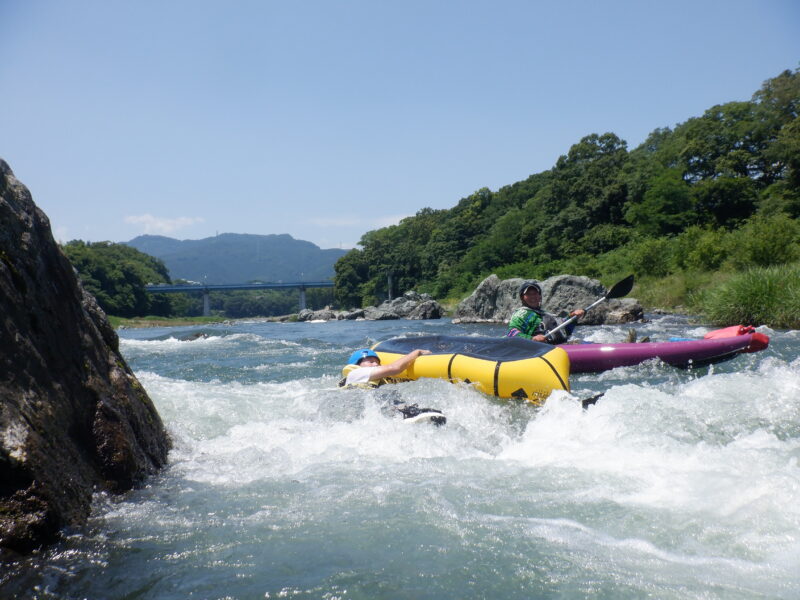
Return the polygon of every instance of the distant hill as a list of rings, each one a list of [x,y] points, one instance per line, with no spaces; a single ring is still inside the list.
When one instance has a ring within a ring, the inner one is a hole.
[[[295,239],[288,234],[270,235],[235,234],[228,233],[198,240],[178,240],[163,236],[143,235],[135,238],[126,243],[140,251],[160,259],[164,262],[173,280],[182,279],[213,284],[238,283],[254,281],[272,282],[281,281],[315,281],[331,279],[334,274],[333,264],[349,250],[338,249],[321,249],[311,242]]]

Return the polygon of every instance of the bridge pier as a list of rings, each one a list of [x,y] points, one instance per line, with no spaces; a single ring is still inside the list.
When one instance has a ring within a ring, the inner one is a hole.
[[[306,291],[305,287],[300,287],[299,294],[299,310],[301,311],[306,309]]]
[[[275,289],[298,288],[300,292],[299,299],[300,311],[307,307],[306,288],[333,288],[335,284],[331,281],[304,281],[298,282],[257,283],[188,285],[169,284],[145,285],[145,291],[155,294],[172,293],[201,293],[203,297],[203,316],[210,316],[210,291],[216,291]]]

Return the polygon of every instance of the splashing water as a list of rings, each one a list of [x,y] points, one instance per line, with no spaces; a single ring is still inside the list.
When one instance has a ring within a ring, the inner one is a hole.
[[[429,379],[395,386],[405,400],[440,409],[449,417],[445,428],[407,424],[387,416],[371,391],[336,389],[340,367],[352,349],[401,334],[501,335],[497,326],[457,326],[441,320],[426,322],[239,323],[205,327],[122,331],[122,351],[157,407],[175,442],[168,468],[145,487],[118,498],[98,495],[90,524],[49,551],[14,565],[2,578],[3,597],[20,598],[555,598],[797,598],[800,588],[800,332],[765,331],[773,337],[768,350],[695,371],[681,371],[656,362],[573,378],[573,393],[554,393],[541,408],[487,397],[469,387]],[[708,330],[675,317],[663,317],[638,326],[640,337],[700,336]],[[578,329],[591,341],[621,341],[626,329],[608,326]],[[606,392],[598,403],[583,411],[576,398]],[[208,336],[181,342],[182,335],[200,332]]]

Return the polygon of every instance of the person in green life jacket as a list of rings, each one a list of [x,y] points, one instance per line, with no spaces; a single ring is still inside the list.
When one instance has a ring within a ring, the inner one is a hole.
[[[523,305],[512,314],[505,337],[520,337],[534,341],[555,344],[565,343],[568,339],[575,327],[575,322],[549,336],[545,334],[560,324],[565,320],[546,312],[541,309],[542,291],[540,286],[536,281],[526,280],[518,287],[518,295]],[[576,309],[569,313],[569,317],[575,316],[579,318],[585,314],[584,309]]]

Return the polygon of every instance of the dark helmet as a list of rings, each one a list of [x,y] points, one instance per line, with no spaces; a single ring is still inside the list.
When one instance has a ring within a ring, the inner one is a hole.
[[[359,365],[360,361],[367,357],[373,357],[378,358],[380,363],[380,357],[372,350],[368,348],[363,348],[365,349],[360,349],[353,352],[349,359],[347,364]]]
[[[526,280],[521,283],[518,289],[518,295],[521,301],[526,290],[531,287],[535,288],[539,293],[541,297],[542,291],[541,287],[539,283],[533,280]]]

